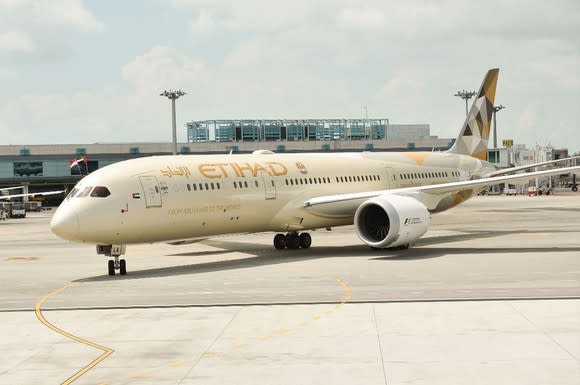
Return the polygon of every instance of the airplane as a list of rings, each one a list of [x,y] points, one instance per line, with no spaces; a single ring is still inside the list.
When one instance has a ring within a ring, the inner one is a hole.
[[[405,152],[315,153],[281,154],[261,149],[248,154],[154,156],[123,161],[99,169],[79,181],[54,214],[50,226],[56,235],[66,240],[96,244],[97,254],[108,256],[108,275],[126,275],[126,261],[119,258],[125,253],[127,244],[163,242],[174,244],[192,243],[201,239],[219,235],[276,231],[272,244],[277,249],[310,248],[312,240],[308,230],[354,224],[355,231],[363,243],[373,248],[407,248],[427,232],[432,214],[449,209],[476,195],[488,186],[504,183],[526,183],[532,178],[580,171],[580,167],[568,167],[511,175],[493,175],[498,172],[495,166],[485,160],[499,69],[491,69],[487,73],[459,134],[452,147],[444,152]]]

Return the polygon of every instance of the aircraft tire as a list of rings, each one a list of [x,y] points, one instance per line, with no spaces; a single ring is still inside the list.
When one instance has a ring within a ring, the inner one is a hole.
[[[571,190],[574,192],[577,192],[578,190],[578,186],[576,185],[574,185]]]
[[[121,259],[120,262],[120,275],[125,275],[127,274],[126,267],[126,261],[123,259]]]
[[[286,236],[282,234],[276,234],[273,241],[274,247],[279,250],[286,248]]]
[[[288,234],[286,237],[286,247],[289,249],[298,249],[300,246],[300,239],[298,235],[296,234]]]
[[[115,275],[115,271],[114,262],[113,260],[109,260],[108,263],[108,275],[113,276]]]
[[[299,235],[300,247],[305,249],[310,248],[312,243],[312,239],[309,233],[303,233]]]

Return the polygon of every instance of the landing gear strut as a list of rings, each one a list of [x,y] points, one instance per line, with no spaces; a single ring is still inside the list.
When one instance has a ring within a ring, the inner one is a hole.
[[[275,248],[280,250],[285,248],[292,249],[305,248],[310,248],[312,241],[311,237],[309,233],[303,233],[299,234],[296,232],[290,232],[285,235],[283,234],[276,234],[274,238],[273,243]]]
[[[115,271],[118,270],[120,275],[127,275],[126,265],[126,261],[124,259],[120,259],[120,256],[124,254],[126,249],[125,245],[96,245],[97,254],[102,254],[115,260],[108,260],[108,275],[113,276],[115,275]]]

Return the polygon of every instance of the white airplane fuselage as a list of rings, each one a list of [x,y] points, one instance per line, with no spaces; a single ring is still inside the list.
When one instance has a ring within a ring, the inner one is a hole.
[[[297,231],[353,224],[353,214],[323,214],[305,207],[304,202],[313,197],[328,195],[392,189],[467,180],[494,169],[489,163],[466,155],[432,152],[378,153],[364,152],[359,153],[278,154],[266,153],[222,155],[188,155],[148,157],[125,161],[102,168],[83,178],[58,209],[51,223],[54,232],[64,239],[97,244],[123,244],[186,240],[223,234],[271,231]],[[445,210],[479,192],[475,190],[459,199],[452,194],[444,195],[428,209],[432,212]],[[105,187],[111,195],[101,197],[88,195],[78,196],[77,192],[98,186]]]

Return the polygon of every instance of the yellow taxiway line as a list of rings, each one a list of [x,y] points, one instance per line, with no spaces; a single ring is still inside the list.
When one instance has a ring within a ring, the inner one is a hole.
[[[82,376],[114,352],[114,350],[109,348],[84,339],[67,332],[63,330],[46,320],[42,313],[41,307],[44,302],[51,297],[60,293],[72,285],[72,282],[44,296],[35,306],[35,312],[37,317],[45,326],[62,335],[75,341],[92,347],[103,351],[103,353],[77,372],[71,376],[62,383],[64,385],[70,384]]]

